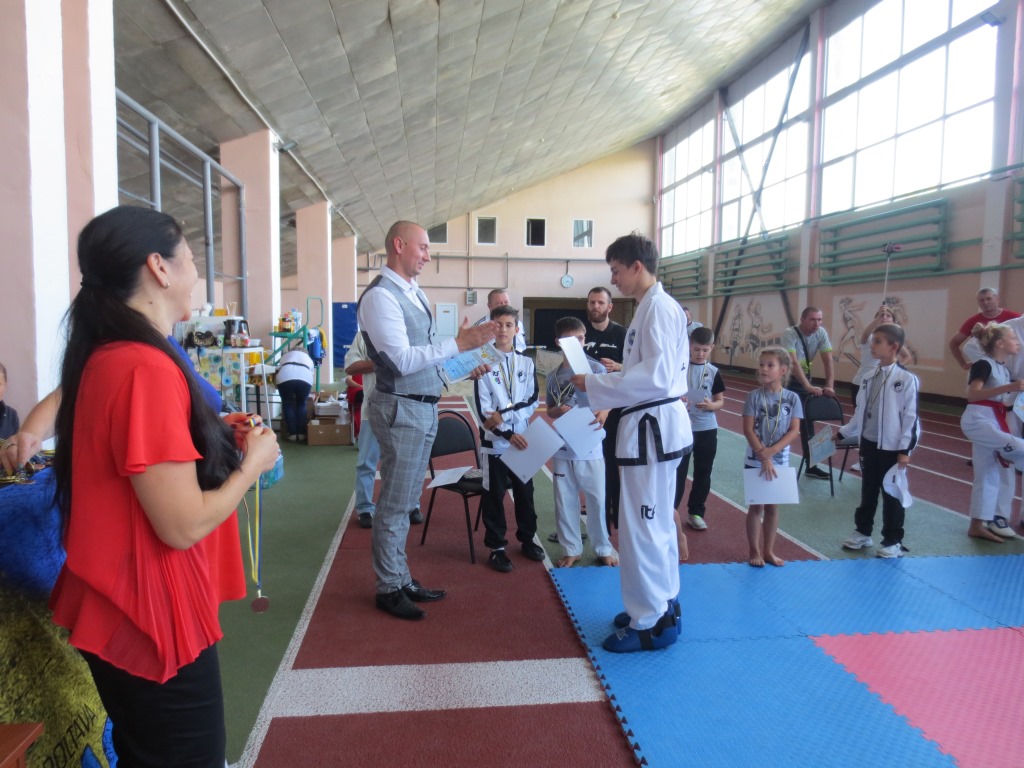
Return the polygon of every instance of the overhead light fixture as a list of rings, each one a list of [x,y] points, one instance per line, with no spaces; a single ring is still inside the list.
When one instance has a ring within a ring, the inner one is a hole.
[[[283,140],[275,145],[278,151],[283,153],[290,152],[297,148],[297,142],[293,140],[286,141]]]

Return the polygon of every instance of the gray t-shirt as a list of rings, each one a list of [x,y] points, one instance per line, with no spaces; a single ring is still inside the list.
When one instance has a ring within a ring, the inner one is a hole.
[[[754,417],[754,431],[763,445],[768,447],[774,444],[788,432],[794,418],[803,419],[802,402],[796,393],[785,389],[778,393],[768,393],[761,387],[748,393],[741,415]],[[778,466],[788,466],[790,449],[788,445],[773,456],[773,463]],[[760,462],[754,455],[752,448],[748,443],[744,463],[749,467],[760,467]]]
[[[791,326],[786,329],[782,336],[782,347],[790,352],[794,352],[806,376],[810,379],[810,373],[813,362],[820,352],[832,352],[832,346],[827,333],[823,327],[819,327],[811,336],[804,336],[800,331],[798,326]]]
[[[691,363],[687,370],[687,411],[690,418],[692,431],[706,431],[718,428],[716,413],[712,411],[699,410],[696,405],[706,399],[711,400],[713,395],[725,391],[725,386],[717,368],[710,363],[698,364]]]

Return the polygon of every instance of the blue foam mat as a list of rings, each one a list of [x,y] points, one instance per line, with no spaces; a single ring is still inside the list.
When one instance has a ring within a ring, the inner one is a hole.
[[[956,765],[953,760],[818,648],[807,635],[946,630],[1021,625],[1024,556],[975,558],[909,558],[897,561],[869,560],[791,562],[782,568],[754,569],[745,564],[683,565],[680,569],[684,628],[680,643],[659,652],[620,655],[605,652],[600,644],[612,630],[611,619],[621,608],[618,574],[614,569],[581,568],[552,570],[553,579],[638,756],[652,766],[731,766],[758,763],[791,766],[862,766],[874,755],[888,764],[927,766]]]

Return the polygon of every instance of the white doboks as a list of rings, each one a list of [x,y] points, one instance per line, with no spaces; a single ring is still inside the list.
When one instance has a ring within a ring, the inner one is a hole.
[[[885,491],[899,500],[904,508],[908,508],[912,506],[913,502],[913,498],[910,493],[906,470],[894,465],[886,474],[883,481],[883,488]]]

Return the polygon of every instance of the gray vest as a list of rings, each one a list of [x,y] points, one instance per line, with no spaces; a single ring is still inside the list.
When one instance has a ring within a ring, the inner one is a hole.
[[[422,370],[402,376],[386,355],[378,351],[367,334],[362,332],[368,354],[375,367],[377,389],[381,392],[433,396],[440,396],[443,382],[436,366],[430,366]],[[395,296],[402,310],[407,338],[410,346],[427,346],[433,344],[435,331],[428,305],[418,305],[393,281],[378,275],[368,286],[360,298],[359,305],[369,291],[375,289],[387,290]]]

